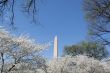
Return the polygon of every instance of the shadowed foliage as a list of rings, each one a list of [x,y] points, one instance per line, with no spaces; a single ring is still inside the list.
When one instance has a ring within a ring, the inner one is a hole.
[[[64,55],[68,55],[75,56],[81,54],[85,54],[90,57],[93,57],[100,60],[101,59],[107,56],[108,54],[105,47],[100,44],[92,42],[81,42],[80,44],[69,46],[65,46],[64,51]]]

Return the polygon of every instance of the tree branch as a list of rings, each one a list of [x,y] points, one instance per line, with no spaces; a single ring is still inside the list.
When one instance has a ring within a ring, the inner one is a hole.
[[[1,72],[2,73],[3,73],[4,66],[4,62],[3,53],[1,51],[1,57],[2,61]]]

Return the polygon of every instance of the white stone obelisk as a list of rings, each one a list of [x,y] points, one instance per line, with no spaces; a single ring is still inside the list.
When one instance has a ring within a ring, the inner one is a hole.
[[[57,36],[55,36],[54,41],[54,55],[53,53],[54,57],[54,58],[58,58],[58,40]]]

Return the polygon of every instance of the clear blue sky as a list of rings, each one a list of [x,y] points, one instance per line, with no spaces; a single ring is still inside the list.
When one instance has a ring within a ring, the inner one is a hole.
[[[59,47],[58,45],[59,50],[59,54],[61,57],[62,51],[65,45],[70,45],[78,43],[81,41],[85,40],[87,35],[87,27],[86,22],[84,18],[84,15],[82,7],[82,0],[46,0],[43,5],[42,3],[39,8],[39,12],[38,17],[40,22],[44,27],[42,28],[41,26],[32,24],[29,19],[29,17],[24,17],[24,15],[19,12],[16,11],[16,17],[17,15],[16,21],[16,25],[18,28],[17,32],[15,32],[16,34],[25,33],[29,33],[30,36],[40,43],[44,43],[48,42],[53,41],[54,36],[57,35],[58,37],[59,45],[58,43]],[[53,54],[53,44],[49,49],[49,50],[45,52],[46,57],[52,58]]]

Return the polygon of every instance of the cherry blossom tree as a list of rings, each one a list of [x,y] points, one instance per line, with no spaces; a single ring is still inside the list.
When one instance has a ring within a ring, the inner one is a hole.
[[[51,60],[48,65],[47,72],[48,73],[110,73],[110,69],[109,71],[110,65],[109,67],[110,63],[109,65],[108,62],[103,62],[99,60],[97,60],[93,58],[89,58],[86,56],[82,55],[78,55],[73,57],[69,56],[63,57],[56,59]]]
[[[19,35],[21,36],[17,37],[11,34],[7,31],[5,29],[1,28],[0,31],[0,69],[1,73],[14,73],[12,72],[20,73],[24,73],[28,71],[29,72],[36,72],[36,70],[42,68],[42,66],[45,66],[45,62],[46,62],[43,56],[41,56],[40,52],[49,47],[49,44],[42,44],[44,45],[35,42],[35,40],[29,38],[29,36],[23,35]]]

